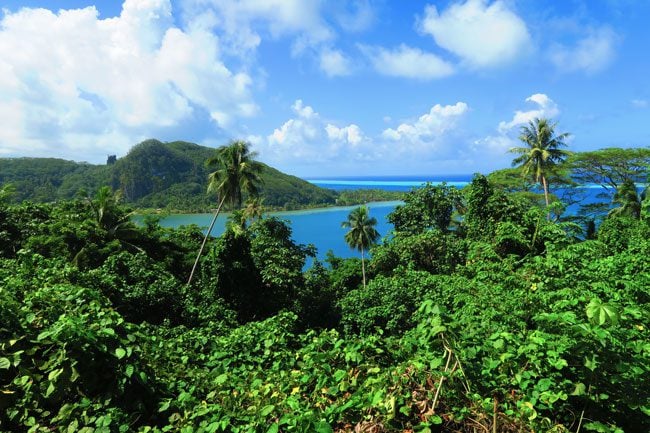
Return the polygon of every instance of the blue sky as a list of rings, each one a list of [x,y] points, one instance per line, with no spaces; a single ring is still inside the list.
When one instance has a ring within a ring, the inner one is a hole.
[[[237,138],[250,141],[262,161],[298,176],[441,174],[483,172],[508,166],[512,158],[506,151],[516,145],[520,126],[535,117],[554,118],[559,132],[571,132],[570,149],[578,151],[609,147],[650,146],[650,31],[647,25],[650,1],[618,0],[561,1],[523,0],[390,1],[386,0],[198,0],[56,1],[3,1],[0,20],[0,156],[45,156],[102,163],[110,153],[121,156],[142,139],[185,140],[215,147]]]

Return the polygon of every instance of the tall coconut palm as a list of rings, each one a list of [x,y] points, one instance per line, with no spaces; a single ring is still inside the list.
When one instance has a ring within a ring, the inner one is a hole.
[[[535,182],[541,183],[543,187],[546,206],[548,207],[549,203],[548,182],[548,175],[552,170],[555,165],[563,161],[569,153],[560,148],[566,147],[565,139],[571,134],[567,133],[555,134],[555,128],[558,123],[550,123],[548,119],[542,118],[536,118],[527,125],[522,127],[519,139],[527,146],[511,148],[508,152],[519,154],[512,162],[512,166],[518,166],[522,169],[522,173],[525,177],[532,173]]]
[[[373,217],[369,217],[368,207],[364,206],[360,206],[352,210],[345,221],[341,224],[343,228],[349,228],[349,230],[345,235],[345,241],[352,249],[356,249],[361,252],[363,284],[365,289],[366,284],[364,251],[377,242],[380,236],[375,227],[378,221]]]
[[[187,284],[191,283],[200,258],[203,252],[206,243],[224,203],[228,202],[233,209],[238,209],[241,205],[244,192],[250,196],[258,196],[261,180],[260,176],[263,165],[253,159],[258,155],[250,150],[250,144],[244,141],[236,140],[226,146],[222,146],[217,149],[215,156],[207,161],[207,166],[217,168],[209,176],[208,192],[216,192],[219,203],[199,250]]]

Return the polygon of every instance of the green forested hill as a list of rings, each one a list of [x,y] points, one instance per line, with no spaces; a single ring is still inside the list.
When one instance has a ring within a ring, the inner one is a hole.
[[[87,189],[108,181],[107,172],[107,167],[50,158],[0,158],[0,184],[11,183],[15,189],[14,200],[21,201],[27,199],[39,202],[44,201],[50,201],[57,198],[72,197],[81,186]]]
[[[208,170],[203,163],[214,154],[214,149],[180,141],[165,143],[151,139],[138,144],[132,148],[126,156],[109,165],[95,165],[50,158],[0,158],[0,184],[11,183],[16,191],[14,197],[17,201],[28,200],[43,202],[71,198],[81,190],[93,192],[103,185],[110,185],[113,189],[122,191],[125,201],[139,207],[148,207],[200,211],[214,206],[215,199],[206,193]],[[285,174],[266,165],[262,176],[264,183],[262,190],[265,205],[277,207],[294,208],[310,205],[333,204],[336,199],[336,193],[313,185],[299,178]]]

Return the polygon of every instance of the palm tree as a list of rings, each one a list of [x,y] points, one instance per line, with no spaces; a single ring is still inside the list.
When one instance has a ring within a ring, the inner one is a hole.
[[[608,214],[608,216],[628,216],[636,219],[640,219],[643,199],[640,194],[638,194],[637,188],[633,180],[627,178],[623,183],[619,185],[613,198],[613,203],[620,205],[620,206],[611,210]]]
[[[243,215],[246,220],[258,220],[262,219],[264,212],[264,207],[263,203],[265,198],[259,197],[252,197],[247,200],[243,209]]]
[[[543,187],[546,206],[548,207],[549,203],[548,190],[548,175],[554,166],[565,159],[568,153],[560,148],[566,147],[565,139],[571,134],[567,133],[555,134],[555,128],[558,123],[550,123],[546,118],[536,118],[527,125],[522,127],[519,139],[527,146],[511,148],[508,152],[519,154],[512,162],[512,166],[518,166],[522,168],[522,174],[526,176],[532,173],[534,179],[537,183],[541,182]]]
[[[375,227],[377,220],[373,217],[369,217],[368,208],[365,206],[361,206],[352,210],[345,221],[341,224],[343,228],[349,228],[349,230],[345,235],[345,241],[352,249],[356,249],[361,252],[363,284],[364,288],[366,287],[365,266],[364,251],[377,242],[380,236]]]
[[[131,219],[133,212],[127,212],[119,206],[122,199],[122,195],[120,191],[114,192],[109,186],[103,186],[97,192],[94,198],[87,196],[84,198],[92,213],[92,222],[106,242],[116,240],[124,247],[128,249],[143,252],[145,251],[136,244],[139,239],[140,233],[137,227]],[[75,255],[72,261],[78,266],[82,264],[87,257],[93,252],[86,244]]]
[[[118,205],[122,198],[122,195],[120,191],[114,192],[109,186],[103,186],[97,192],[94,200],[88,197],[86,199],[94,215],[95,222],[99,228],[100,227],[108,231],[112,227],[116,226],[124,217],[121,213]]]
[[[137,228],[131,219],[133,212],[126,213],[119,205],[122,199],[122,195],[120,191],[114,192],[109,186],[103,186],[98,191],[93,199],[86,197],[87,202],[92,211],[95,225],[106,233],[109,239],[116,239],[129,245],[141,251],[141,249],[134,245],[127,242],[126,241],[136,238],[138,234]]]
[[[226,146],[222,146],[217,149],[215,156],[207,161],[208,166],[217,167],[209,176],[208,192],[216,192],[219,203],[199,250],[187,284],[191,283],[206,243],[224,203],[228,202],[234,210],[241,206],[243,193],[253,197],[258,195],[261,182],[260,174],[263,168],[262,164],[253,159],[258,155],[250,150],[250,144],[244,141],[236,140]]]

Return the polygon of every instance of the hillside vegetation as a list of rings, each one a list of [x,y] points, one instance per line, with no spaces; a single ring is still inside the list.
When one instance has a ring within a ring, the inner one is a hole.
[[[7,188],[0,193],[0,431],[23,432],[305,432],[329,433],[360,432],[650,432],[650,199],[621,200],[594,233],[548,217],[546,209],[522,195],[505,191],[479,174],[466,189],[428,185],[410,192],[389,218],[395,228],[393,236],[371,250],[364,287],[360,260],[333,257],[303,272],[306,259],[314,254],[314,248],[294,243],[289,225],[273,217],[231,224],[223,235],[210,241],[193,284],[185,283],[203,235],[196,226],[175,230],[161,228],[152,217],[137,228],[107,188],[92,199],[40,204],[9,204]]]
[[[105,185],[122,192],[124,200],[133,206],[141,208],[164,208],[172,210],[206,211],[215,206],[216,198],[206,193],[209,170],[204,163],[215,154],[213,149],[182,141],[165,143],[155,140],[147,140],[133,147],[126,156],[109,165],[95,165],[49,158],[0,158],[0,184],[11,183],[15,189],[14,201],[27,200],[42,202],[74,198],[81,191],[93,193]],[[293,209],[302,207],[335,204],[337,196],[335,192],[318,187],[294,176],[289,176],[265,164],[262,176],[263,184],[261,192],[264,198],[264,205],[278,208]]]

